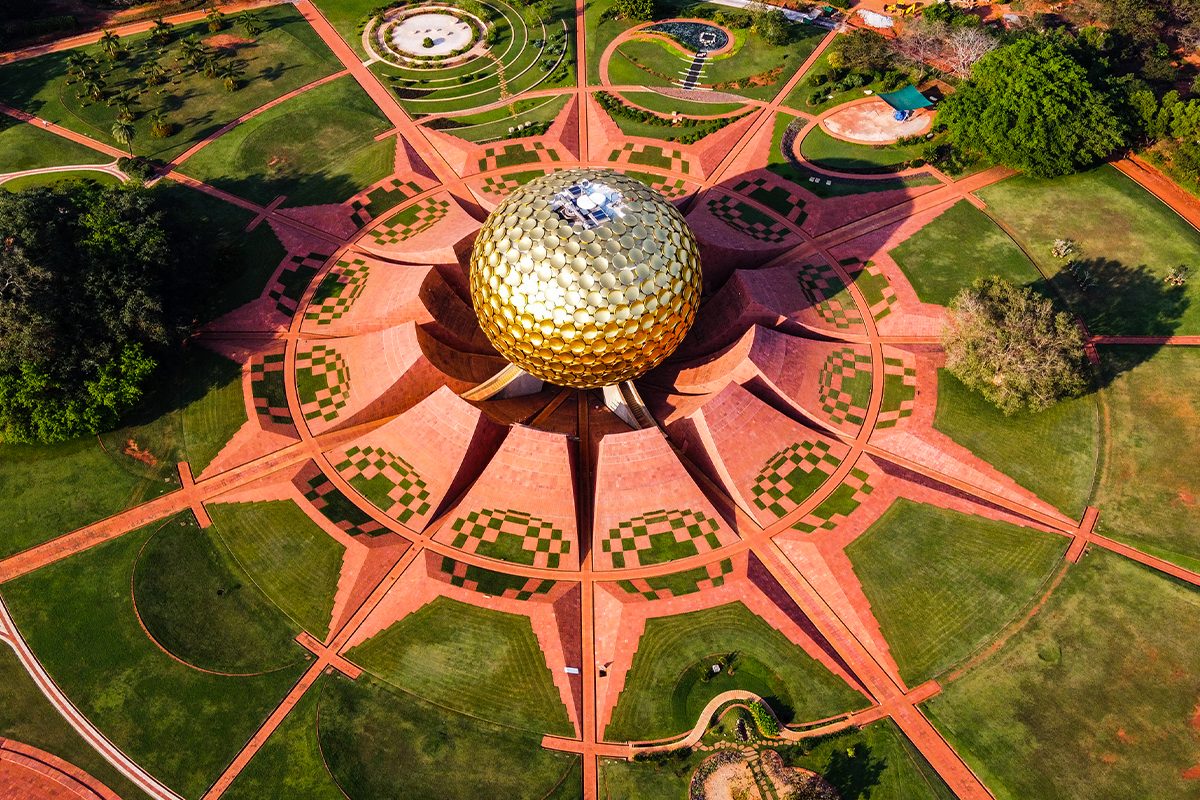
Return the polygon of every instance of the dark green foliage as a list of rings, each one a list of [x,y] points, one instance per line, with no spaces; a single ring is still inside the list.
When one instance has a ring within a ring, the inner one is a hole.
[[[866,70],[880,70],[886,67],[891,60],[892,52],[885,37],[874,31],[856,28],[852,33],[837,37],[831,46],[831,56],[830,63],[833,67]]]
[[[612,7],[614,16],[628,20],[651,20],[654,15],[654,0],[616,0]]]
[[[1072,53],[1055,37],[1029,37],[991,52],[974,65],[973,77],[940,105],[939,120],[948,127],[955,144],[1036,177],[1051,177],[1073,173],[1096,162],[1124,143],[1124,129],[1106,94]]]
[[[1063,398],[1080,396],[1089,386],[1084,364],[1082,332],[1067,313],[1055,312],[1051,301],[1026,288],[1018,289],[1001,277],[978,279],[973,288],[963,290],[951,304],[947,325],[942,336],[947,358],[947,369],[969,387],[978,391],[1008,415],[1025,408],[1035,411],[1046,408]]]
[[[762,735],[768,738],[778,735],[779,731],[779,727],[778,723],[761,701],[756,701],[751,703],[749,707],[755,723]]]
[[[789,41],[791,31],[789,22],[783,12],[776,7],[761,16],[756,27],[757,32],[766,43],[776,46],[784,45]]]
[[[186,330],[185,310],[165,298],[193,296],[184,283],[195,271],[182,268],[163,225],[162,214],[150,193],[136,186],[104,187],[85,182],[36,188],[17,193],[0,192],[0,310],[0,430],[6,441],[59,441],[112,428],[141,395],[143,383],[156,363],[146,350],[178,343]]]

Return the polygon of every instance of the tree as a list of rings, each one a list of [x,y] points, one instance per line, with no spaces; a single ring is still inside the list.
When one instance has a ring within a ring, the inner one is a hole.
[[[81,88],[86,96],[94,102],[97,102],[103,99],[106,85],[103,79],[97,76],[93,76],[83,80]]]
[[[756,24],[756,30],[759,36],[767,43],[774,46],[781,46],[787,43],[791,35],[791,24],[781,9],[773,8],[763,15]]]
[[[172,31],[174,26],[170,23],[165,21],[161,17],[153,20],[152,38],[156,40],[161,44],[165,44],[170,41]]]
[[[654,15],[654,0],[615,0],[612,6],[613,17],[629,20],[651,20]]]
[[[151,352],[181,342],[187,328],[170,320],[187,317],[186,311],[168,305],[191,294],[168,287],[168,282],[187,277],[177,272],[181,265],[191,270],[187,251],[175,252],[149,190],[130,186],[106,187],[84,182],[0,193],[0,299],[0,438],[7,442],[57,441],[113,428],[137,400],[156,361]]]
[[[151,135],[157,138],[166,138],[172,135],[174,131],[174,126],[165,116],[161,110],[157,110],[152,113],[150,118],[151,124]]]
[[[223,80],[226,91],[231,92],[235,91],[239,87],[241,78],[245,73],[236,63],[230,62],[225,62],[219,69],[219,75]]]
[[[205,18],[208,24],[208,28],[210,32],[215,32],[221,30],[224,26],[224,14],[215,7],[208,9]]]
[[[251,10],[247,10],[240,15],[238,19],[240,26],[247,37],[253,39],[263,32],[264,26],[259,16]]]
[[[998,47],[998,41],[991,35],[980,28],[964,28],[955,29],[946,39],[945,55],[955,75],[965,78],[970,76],[972,68],[981,58]]]
[[[553,8],[548,0],[536,0],[528,5],[523,9],[523,18],[526,24],[530,27],[540,27],[552,17],[553,13]]]
[[[156,61],[150,61],[142,68],[141,72],[145,79],[146,86],[150,87],[162,84],[166,79],[167,70],[161,64]]]
[[[103,30],[101,36],[98,41],[100,47],[110,60],[115,59],[120,51],[120,36],[109,30]]]
[[[138,103],[137,97],[133,94],[129,92],[124,92],[114,97],[110,104],[117,109],[117,119],[122,122],[131,123],[134,119],[133,106]]]
[[[952,302],[942,337],[947,369],[970,388],[976,390],[1008,415],[1022,409],[1041,411],[1061,399],[1082,395],[1089,385],[1084,364],[1084,342],[1081,330],[1068,314],[1054,311],[1051,301],[1026,288],[1019,289],[998,276],[977,280],[972,288],[963,290]]]
[[[850,33],[836,38],[831,47],[831,55],[836,57],[829,62],[833,66],[875,71],[886,68],[892,56],[892,52],[885,37],[876,31],[861,29],[857,29]],[[837,64],[832,63],[836,60]]]
[[[133,154],[132,147],[132,142],[136,135],[136,131],[133,125],[129,122],[118,118],[111,128],[111,133],[114,139],[119,143],[128,147],[131,158]]]
[[[894,42],[894,47],[901,56],[916,65],[920,70],[921,79],[925,76],[929,61],[940,56],[949,33],[949,28],[945,22],[921,15],[906,24],[901,35]]]
[[[1124,127],[1104,91],[1093,84],[1086,69],[1069,55],[1056,38],[1030,37],[988,53],[972,69],[972,80],[964,83],[940,105],[938,117],[948,128],[956,146],[979,153],[994,161],[1021,170],[1034,177],[1051,177],[1069,174],[1090,165],[1124,143]]]

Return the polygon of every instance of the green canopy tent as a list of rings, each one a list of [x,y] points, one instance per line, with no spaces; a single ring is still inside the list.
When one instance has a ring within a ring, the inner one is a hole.
[[[910,84],[902,89],[888,93],[882,93],[877,95],[882,99],[895,111],[895,119],[902,121],[907,119],[912,112],[919,109],[929,107],[934,104],[918,91],[914,86]]]

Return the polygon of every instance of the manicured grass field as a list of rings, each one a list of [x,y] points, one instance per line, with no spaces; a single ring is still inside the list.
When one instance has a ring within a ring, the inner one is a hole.
[[[1181,774],[1200,763],[1193,721],[1200,689],[1200,671],[1196,670],[1200,632],[1200,593],[1194,588],[1094,546],[1069,572],[1040,611],[995,654],[952,683],[924,706],[932,721],[1000,800],[1131,800],[1152,797],[1158,800],[1182,800],[1196,797],[1196,783]]]
[[[1099,418],[1095,394],[1063,401],[1042,412],[1005,415],[979,393],[970,390],[945,369],[938,371],[938,394],[934,427],[1068,515],[1079,519],[1086,508],[1096,473],[1099,443]]]
[[[875,147],[843,141],[830,135],[818,126],[811,129],[801,142],[800,151],[806,160],[818,166],[833,170],[849,172],[878,172],[894,167],[919,156],[924,147],[924,143],[906,147]]]
[[[314,0],[314,4],[346,42],[364,59],[369,55],[362,47],[362,31],[359,26],[379,4],[373,0]]]
[[[839,104],[865,97],[864,89],[877,88],[870,84],[840,92],[832,92],[832,85],[828,80],[822,86],[815,83],[814,76],[821,74],[831,74],[828,62],[831,48],[827,47],[813,64],[786,99],[785,103],[789,108],[816,116]],[[807,100],[818,89],[823,91],[827,98],[832,93],[832,98],[813,106],[808,105]],[[821,36],[826,33],[821,30]]]
[[[613,54],[609,64],[609,80],[616,85],[658,86],[663,87],[671,86],[678,72],[687,70],[689,62],[681,57],[678,53],[669,52],[664,45],[656,41],[631,40],[621,44]],[[646,69],[651,69],[660,74],[652,74]]]
[[[388,683],[450,709],[494,722],[540,733],[573,736],[575,732],[528,618],[469,605],[442,596],[348,652],[346,657]]]
[[[215,141],[184,163],[181,172],[264,206],[280,195],[287,195],[286,207],[342,202],[394,172],[395,138],[375,142],[374,137],[392,126],[352,76],[346,76],[308,91],[258,115]]]
[[[1101,351],[1101,363],[1107,385],[1101,394],[1108,410],[1106,447],[1094,504],[1102,510],[1098,524],[1101,532],[1194,570],[1200,570],[1200,480],[1195,469],[1196,455],[1200,450],[1200,435],[1195,422],[1198,411],[1195,397],[1200,368],[1200,350],[1193,348],[1104,347]]]
[[[164,526],[149,541],[138,558],[134,572],[133,589],[137,610],[148,631],[160,645],[188,664],[210,671],[243,674],[271,671],[303,661],[307,652],[293,641],[299,630],[261,591],[232,558],[213,529],[201,530],[190,517]]]
[[[0,556],[10,555],[109,516],[174,488],[172,484],[154,481],[126,471],[107,455],[95,437],[85,437],[56,445],[30,445],[0,444],[0,495],[6,499],[0,506]]]
[[[1059,562],[1071,541],[1066,537],[952,511],[900,498],[865,532],[845,549],[906,684],[913,687],[945,671],[992,637],[1028,603]]]
[[[83,769],[120,795],[125,800],[150,800],[147,796],[102,757],[65,720],[41,692],[10,647],[0,645],[0,736],[35,747],[57,756]]]
[[[66,85],[69,50],[16,62],[0,68],[0,100],[108,144],[117,145],[110,132],[118,110],[106,103],[117,93],[127,91],[137,94],[134,152],[154,159],[169,160],[234,119],[278,97],[341,68],[340,64],[296,9],[283,5],[262,9],[258,13],[267,28],[254,42],[221,49],[222,57],[240,63],[245,73],[239,90],[227,93],[221,82],[192,71],[176,73],[180,39],[193,34],[202,41],[212,36],[204,22],[177,26],[170,44],[147,48],[148,33],[121,38],[131,55],[111,62],[96,45],[77,49],[99,58],[107,86],[108,100],[96,102],[80,97],[80,83]],[[152,137],[150,115],[160,109],[177,128],[173,135],[163,139]],[[167,69],[168,82],[156,87],[146,87],[140,70],[152,61]],[[227,29],[222,34],[241,32]]]
[[[460,123],[467,127],[444,128],[447,133],[475,142],[480,142],[506,136],[510,127],[530,122],[552,122],[563,109],[570,98],[566,97],[544,99],[538,98],[521,102],[528,105],[524,110],[517,104],[518,114],[510,117],[508,107],[475,115],[454,118],[455,123]]]
[[[1092,334],[1159,335],[1200,333],[1200,283],[1194,280],[1179,288],[1163,282],[1170,269],[1184,263],[1194,271],[1200,267],[1200,233],[1140,186],[1107,164],[1092,171],[1054,180],[1036,180],[1018,176],[977,192],[995,215],[1013,229],[1028,252],[1054,280],[1056,286],[1085,319]],[[1084,293],[1059,260],[1050,254],[1054,238],[1073,238],[1081,251],[1072,257],[1080,259],[1099,284]]]
[[[677,111],[682,115],[707,116],[722,114],[730,114],[746,107],[743,103],[708,103],[683,100],[659,94],[655,92],[625,92],[620,94],[628,103],[656,112],[667,114]]]
[[[792,746],[779,749],[787,765],[811,770],[821,775],[833,785],[842,799],[873,798],[887,798],[891,800],[955,800],[955,795],[904,734],[889,718],[856,730],[847,730]]]
[[[151,189],[159,198],[162,206],[173,211],[168,221],[187,246],[202,248],[207,252],[213,265],[209,290],[202,303],[199,322],[209,321],[260,297],[271,275],[288,253],[267,224],[261,224],[247,234],[244,229],[254,218],[254,213],[189,187],[169,181],[161,181]]]
[[[224,543],[238,563],[265,594],[286,614],[301,627],[322,641],[328,633],[344,547],[327,534],[292,501],[263,502],[210,505],[208,509]]]
[[[135,615],[130,587],[137,552],[161,524],[179,526],[180,517],[123,536],[4,584],[0,590],[24,637],[50,675],[82,712],[130,757],[188,799],[201,796],[299,677],[303,665],[256,677],[224,677],[193,670],[169,656],[144,634]]]
[[[227,800],[265,800],[269,798],[300,798],[307,800],[346,800],[323,763],[316,729],[318,704],[326,679],[324,675],[305,693],[222,796]]]
[[[587,33],[587,85],[592,86],[602,85],[599,74],[599,61],[605,49],[618,35],[637,24],[635,21],[610,19],[600,22],[600,18],[604,11],[613,6],[611,0],[598,0],[587,4],[585,22]]]
[[[46,167],[82,164],[105,164],[114,160],[108,155],[42,129],[40,126],[21,122],[6,115],[0,115],[0,174]],[[3,184],[12,191],[11,184]]]
[[[704,82],[717,84],[738,81],[742,83],[741,88],[732,88],[721,90],[760,100],[770,100],[780,93],[787,82],[816,48],[826,33],[821,29],[806,25],[790,25],[792,41],[782,46],[770,45],[755,34],[738,34],[746,38],[739,49],[730,56],[719,58],[706,62]],[[750,86],[745,81],[776,69],[781,70],[770,84],[759,86]]]
[[[889,253],[904,272],[922,302],[946,305],[964,288],[969,288],[977,278],[999,275],[1017,286],[1031,286],[1045,294],[1049,289],[1035,267],[1016,244],[985,214],[965,199],[955,204]]]
[[[574,768],[579,756],[542,749],[540,735],[495,725],[452,712],[395,689],[365,674],[353,683],[339,674],[327,680],[320,706],[319,733],[324,758],[340,787],[355,800],[394,800],[399,797],[429,800],[461,800],[465,798],[504,798],[508,800],[543,800]],[[557,796],[565,800],[573,796],[569,793]]]
[[[699,712],[711,697],[732,688],[760,690],[778,680],[791,698],[773,698],[772,706],[787,718],[799,721],[820,719],[866,706],[866,699],[739,602],[677,616],[649,619],[604,738],[613,741],[658,739],[681,733],[695,726]],[[695,664],[712,655],[736,652],[742,657],[759,663],[743,675],[735,663],[735,676],[719,682],[682,681]],[[682,683],[685,696],[677,697],[676,692]],[[742,679],[752,684],[742,688]]]
[[[50,186],[64,182],[79,181],[91,181],[103,186],[117,186],[123,183],[120,179],[108,173],[94,170],[74,170],[67,172],[55,172],[21,176],[11,179],[0,184],[0,188],[12,192],[16,192],[37,187]]]
[[[247,420],[241,380],[241,367],[236,362],[202,348],[196,348],[190,354],[185,370],[182,419],[185,452],[193,475],[199,475]]]
[[[678,776],[669,765],[658,765],[651,763],[609,759],[601,759],[599,770],[599,797],[605,800],[688,800],[688,794],[690,773]],[[697,765],[701,759],[696,758]]]

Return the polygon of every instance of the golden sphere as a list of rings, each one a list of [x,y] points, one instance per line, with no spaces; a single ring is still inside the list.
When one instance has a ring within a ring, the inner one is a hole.
[[[537,178],[514,192],[489,215],[474,244],[470,267],[470,290],[481,327],[497,350],[510,362],[550,384],[580,388],[597,388],[635,378],[662,362],[680,344],[695,318],[701,291],[701,267],[697,242],[681,214],[660,194],[639,181],[610,170],[572,169]]]

